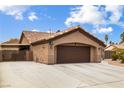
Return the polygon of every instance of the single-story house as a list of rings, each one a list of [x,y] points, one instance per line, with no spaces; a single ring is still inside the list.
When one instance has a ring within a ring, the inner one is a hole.
[[[107,59],[112,59],[112,55],[116,53],[117,52],[113,50],[118,47],[116,46],[118,45],[110,44],[112,45],[108,45],[107,48],[106,46],[104,51],[106,52],[104,52],[105,54],[104,58]]]
[[[105,45],[103,41],[100,40],[94,36],[87,32],[79,26],[77,26],[68,29],[64,31],[60,31],[52,33],[42,32],[41,32],[23,31],[20,39],[19,44],[26,44],[30,45],[29,48],[29,50],[33,52],[33,59],[34,61],[43,63],[48,64],[65,63],[75,63],[82,62],[80,63],[87,62],[99,62],[103,59],[104,55],[104,49],[106,45]]]
[[[120,43],[122,44],[114,45],[116,44],[111,44],[104,48],[106,49],[104,50],[105,52],[104,51],[105,55],[105,59],[112,59],[112,55],[116,53],[116,49],[124,49],[124,43]]]

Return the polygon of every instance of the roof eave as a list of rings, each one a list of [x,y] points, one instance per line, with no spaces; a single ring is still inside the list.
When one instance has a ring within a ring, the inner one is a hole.
[[[80,27],[78,26],[79,27],[75,27],[75,28],[70,30],[70,31],[67,32],[54,37],[52,37],[48,39],[45,39],[38,41],[30,43],[33,45],[37,44],[36,45],[40,43],[46,43],[55,39],[59,37],[61,37],[65,35],[65,34],[69,34],[77,31],[77,30],[81,31],[80,30],[85,32],[85,34],[90,35],[88,36],[92,37],[95,42],[100,43],[98,44],[104,47],[106,47],[106,46],[103,41],[102,41],[90,34]]]

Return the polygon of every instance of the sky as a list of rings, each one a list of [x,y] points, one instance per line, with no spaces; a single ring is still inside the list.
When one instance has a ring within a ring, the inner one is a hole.
[[[108,34],[109,37],[109,41],[118,42],[120,42],[120,35],[124,30],[124,6],[114,5],[89,5],[91,6],[83,5],[47,5],[42,5],[26,6],[23,5],[19,6],[0,6],[0,42],[3,42],[8,40],[11,38],[20,38],[22,31],[33,31],[48,32],[51,30],[52,32],[56,32],[58,30],[62,31],[68,28],[73,27],[79,25],[88,32],[102,40],[105,41],[104,38],[105,34]]]

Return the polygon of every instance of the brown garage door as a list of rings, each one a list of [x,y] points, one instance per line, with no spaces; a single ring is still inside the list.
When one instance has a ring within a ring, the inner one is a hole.
[[[90,47],[84,46],[58,46],[57,49],[57,63],[73,63],[86,62],[90,62]]]

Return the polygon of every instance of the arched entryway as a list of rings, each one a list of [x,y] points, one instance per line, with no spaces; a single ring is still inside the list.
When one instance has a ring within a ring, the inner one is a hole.
[[[92,61],[91,60],[91,46],[89,45],[78,43],[68,43],[66,44],[62,44],[57,46],[56,49],[57,47],[57,53],[56,51],[57,55],[56,54],[57,57],[57,63],[84,63]]]

